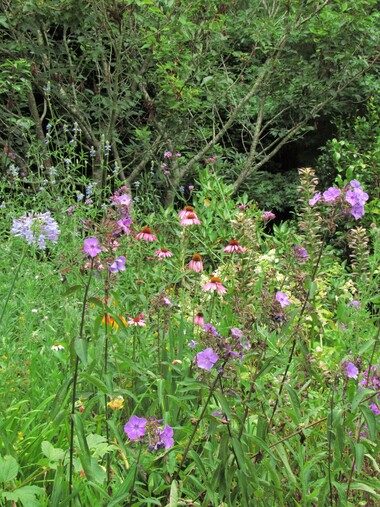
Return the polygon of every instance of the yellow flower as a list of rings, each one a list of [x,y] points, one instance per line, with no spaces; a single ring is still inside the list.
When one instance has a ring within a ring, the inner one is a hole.
[[[121,396],[117,396],[117,397],[113,399],[109,402],[106,404],[113,410],[119,410],[123,408],[124,402],[124,398]]]

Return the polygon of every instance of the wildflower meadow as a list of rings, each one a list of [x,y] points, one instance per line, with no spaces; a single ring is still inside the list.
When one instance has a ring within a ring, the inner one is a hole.
[[[213,160],[207,161],[185,193],[178,193],[173,205],[150,208],[133,196],[137,194],[114,177],[101,189],[91,179],[78,181],[76,169],[64,160],[52,179],[44,183],[36,178],[29,188],[19,175],[2,188],[1,254],[1,437],[0,478],[2,505],[43,506],[269,506],[379,505],[379,429],[380,425],[379,286],[380,229],[365,210],[370,198],[358,179],[320,191],[314,169],[300,168],[299,209],[292,220],[277,222],[273,211],[262,209],[245,194],[235,199]]]

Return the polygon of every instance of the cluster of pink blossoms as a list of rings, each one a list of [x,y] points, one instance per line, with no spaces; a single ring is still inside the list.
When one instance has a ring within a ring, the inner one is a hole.
[[[180,218],[180,226],[200,225],[200,221],[192,206],[186,206],[183,210],[178,213],[178,217]]]

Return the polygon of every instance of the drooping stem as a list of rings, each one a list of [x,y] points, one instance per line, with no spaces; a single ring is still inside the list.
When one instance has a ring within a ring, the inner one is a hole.
[[[78,354],[76,354],[74,370],[73,377],[73,383],[72,400],[71,407],[70,430],[69,464],[69,493],[71,498],[72,493],[73,479],[73,468],[74,446],[74,421],[75,407],[77,386],[78,382],[79,362],[79,358]],[[85,318],[86,304],[93,271],[94,258],[91,259],[90,274],[85,289],[83,301],[81,318],[79,335],[79,339],[83,339],[84,322]],[[72,500],[70,500],[70,507],[72,504]]]

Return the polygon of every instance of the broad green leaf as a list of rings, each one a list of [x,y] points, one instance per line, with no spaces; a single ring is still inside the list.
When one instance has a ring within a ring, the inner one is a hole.
[[[23,507],[41,507],[41,504],[37,497],[45,493],[43,489],[36,486],[24,486],[17,489],[12,492],[4,492],[2,497],[8,500],[16,502],[20,501]]]
[[[50,462],[56,462],[64,459],[65,455],[65,451],[59,448],[54,448],[54,447],[51,443],[47,441],[43,441],[41,445],[41,448],[44,455],[48,458]]]
[[[4,483],[12,480],[16,478],[17,474],[18,474],[19,466],[15,458],[7,454],[4,458],[0,456],[0,483]]]

